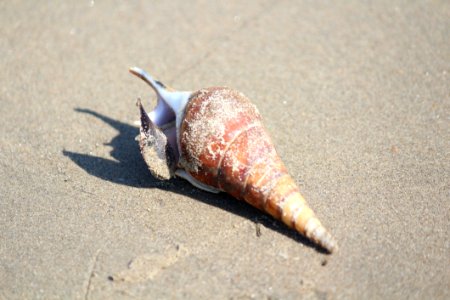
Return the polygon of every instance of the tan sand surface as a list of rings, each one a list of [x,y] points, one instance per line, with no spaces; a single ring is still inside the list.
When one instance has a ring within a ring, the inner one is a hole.
[[[450,299],[450,1],[416,1],[85,1],[1,1],[0,9],[0,299],[250,299]],[[136,142],[138,111],[134,103],[140,95],[148,108],[155,103],[152,90],[127,72],[129,66],[142,67],[167,84],[183,91],[221,84],[238,89],[251,98],[261,112],[279,153],[313,209],[339,242],[340,250],[332,255],[324,255],[303,238],[257,210],[226,195],[201,192],[179,178],[163,183],[152,178],[141,159]]]

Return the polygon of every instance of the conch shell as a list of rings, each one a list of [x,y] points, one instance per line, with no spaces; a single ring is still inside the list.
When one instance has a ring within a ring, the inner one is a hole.
[[[154,110],[147,114],[139,99],[137,104],[140,108],[141,124],[139,142],[142,155],[152,174],[159,179],[167,180],[174,176],[184,178],[196,187],[211,192],[226,192],[238,199],[242,199],[278,219],[330,252],[337,250],[337,243],[316,217],[300,193],[297,186],[279,157],[267,132],[262,123],[261,117],[256,107],[240,92],[224,87],[212,87],[193,92],[173,91],[154,79],[144,71],[136,67],[129,69],[131,73],[141,78],[153,88],[157,95],[157,104]]]

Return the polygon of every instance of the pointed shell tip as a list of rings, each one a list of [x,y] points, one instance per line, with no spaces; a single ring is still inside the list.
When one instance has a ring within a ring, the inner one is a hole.
[[[319,244],[330,254],[332,254],[338,251],[338,247],[339,248],[335,239],[330,235],[330,236],[321,243]]]
[[[130,73],[138,77],[143,77],[143,75],[144,71],[141,69],[137,67],[130,67],[129,70]]]

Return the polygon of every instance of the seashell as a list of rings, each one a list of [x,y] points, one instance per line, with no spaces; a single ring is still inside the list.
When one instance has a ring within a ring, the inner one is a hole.
[[[240,92],[224,87],[214,87],[202,89],[195,92],[173,90],[164,86],[161,82],[155,80],[143,70],[135,67],[130,69],[131,73],[141,78],[153,88],[157,95],[157,104],[154,110],[147,114],[138,98],[138,104],[141,116],[141,124],[139,140],[140,148],[144,160],[155,177],[165,180],[177,176],[185,179],[198,188],[215,193],[223,191],[260,209],[280,220],[329,252],[337,251],[337,243],[317,218],[300,193],[297,186],[279,157],[267,132],[262,123],[261,117],[256,107]]]

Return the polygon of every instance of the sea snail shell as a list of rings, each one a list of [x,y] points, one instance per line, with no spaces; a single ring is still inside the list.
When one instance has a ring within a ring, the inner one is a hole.
[[[255,106],[241,93],[225,87],[212,87],[193,92],[185,92],[173,91],[154,79],[144,71],[138,68],[131,68],[130,72],[147,82],[155,91],[158,97],[156,108],[147,115],[139,99],[138,102],[141,115],[141,124],[139,142],[142,155],[152,174],[159,179],[168,179],[176,175],[187,180],[195,186],[210,192],[224,191],[238,199],[242,199],[278,219],[330,252],[337,250],[337,243],[324,227],[307,204],[295,183],[277,154],[270,138],[262,123],[260,114]]]

